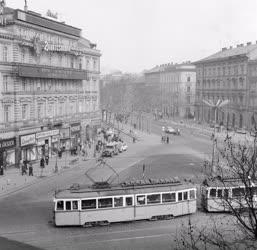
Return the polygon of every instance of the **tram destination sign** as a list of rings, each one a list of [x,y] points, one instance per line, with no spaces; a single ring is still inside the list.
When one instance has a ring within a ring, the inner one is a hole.
[[[22,77],[44,78],[66,79],[83,80],[87,79],[87,74],[85,70],[75,71],[76,70],[60,69],[41,67],[31,66],[19,65],[18,71],[18,75]]]

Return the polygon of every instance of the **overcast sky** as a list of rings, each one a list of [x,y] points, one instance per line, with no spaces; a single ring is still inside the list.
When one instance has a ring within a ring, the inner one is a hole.
[[[119,69],[125,72],[139,72],[145,69],[149,69],[158,64],[173,62],[192,61],[200,59],[218,51],[223,47],[244,43],[250,41],[255,43],[257,39],[257,0],[74,0],[70,1],[66,0],[27,0],[29,9],[45,14],[48,9],[61,14],[66,23],[83,29],[83,36],[96,43],[102,53],[101,64],[104,70],[109,69]],[[7,6],[15,8],[23,9],[24,4],[24,0],[6,0]]]

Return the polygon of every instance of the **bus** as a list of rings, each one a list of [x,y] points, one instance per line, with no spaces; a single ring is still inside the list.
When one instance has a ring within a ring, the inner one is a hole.
[[[201,199],[202,207],[208,212],[229,212],[233,209],[238,209],[247,208],[247,207],[251,201],[253,205],[257,210],[257,186],[251,183],[251,187],[246,188],[244,184],[239,180],[235,178],[225,178],[221,180],[220,178],[214,178],[211,180],[205,181],[201,186]]]
[[[81,187],[78,183],[75,187],[64,190],[56,191],[54,199],[54,222],[56,226],[78,226],[89,227],[99,225],[107,225],[114,222],[121,222],[139,220],[151,220],[170,219],[177,216],[185,215],[195,213],[197,208],[196,203],[196,187],[181,183],[175,180],[167,179],[157,180],[150,179],[131,182],[127,182],[111,186],[107,183],[102,184],[97,183],[92,186],[87,186]]]

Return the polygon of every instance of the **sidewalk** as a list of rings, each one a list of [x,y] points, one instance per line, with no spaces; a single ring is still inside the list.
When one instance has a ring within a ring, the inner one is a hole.
[[[17,168],[11,168],[4,171],[4,175],[0,177],[0,198],[24,188],[40,181],[46,178],[60,173],[68,170],[74,167],[78,166],[84,162],[85,158],[79,155],[75,156],[71,156],[69,152],[65,152],[61,158],[57,158],[57,165],[58,169],[57,173],[55,168],[56,164],[56,157],[51,157],[49,160],[49,164],[45,166],[41,176],[41,170],[39,161],[33,162],[33,176],[29,176],[27,171],[27,175],[21,175],[21,170]],[[93,146],[89,152],[88,158],[93,158]]]

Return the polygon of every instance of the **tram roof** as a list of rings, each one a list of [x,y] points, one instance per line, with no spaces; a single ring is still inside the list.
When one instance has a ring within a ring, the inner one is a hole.
[[[241,186],[241,187],[245,186],[243,182],[239,178],[235,178],[226,176],[227,177],[221,178],[213,178],[205,181],[205,183],[203,185],[207,187],[225,187],[223,188],[230,187],[237,187]],[[251,185],[256,186],[257,186],[257,185],[256,181],[255,183],[251,182]]]
[[[58,199],[89,198],[112,196],[125,195],[150,193],[169,192],[195,188],[195,186],[191,184],[180,184],[176,185],[172,184],[154,184],[156,185],[139,186],[135,186],[123,187],[119,185],[120,186],[109,187],[111,188],[97,189],[91,187],[93,186],[88,186],[85,188],[76,190],[68,189],[57,191],[54,197]]]

